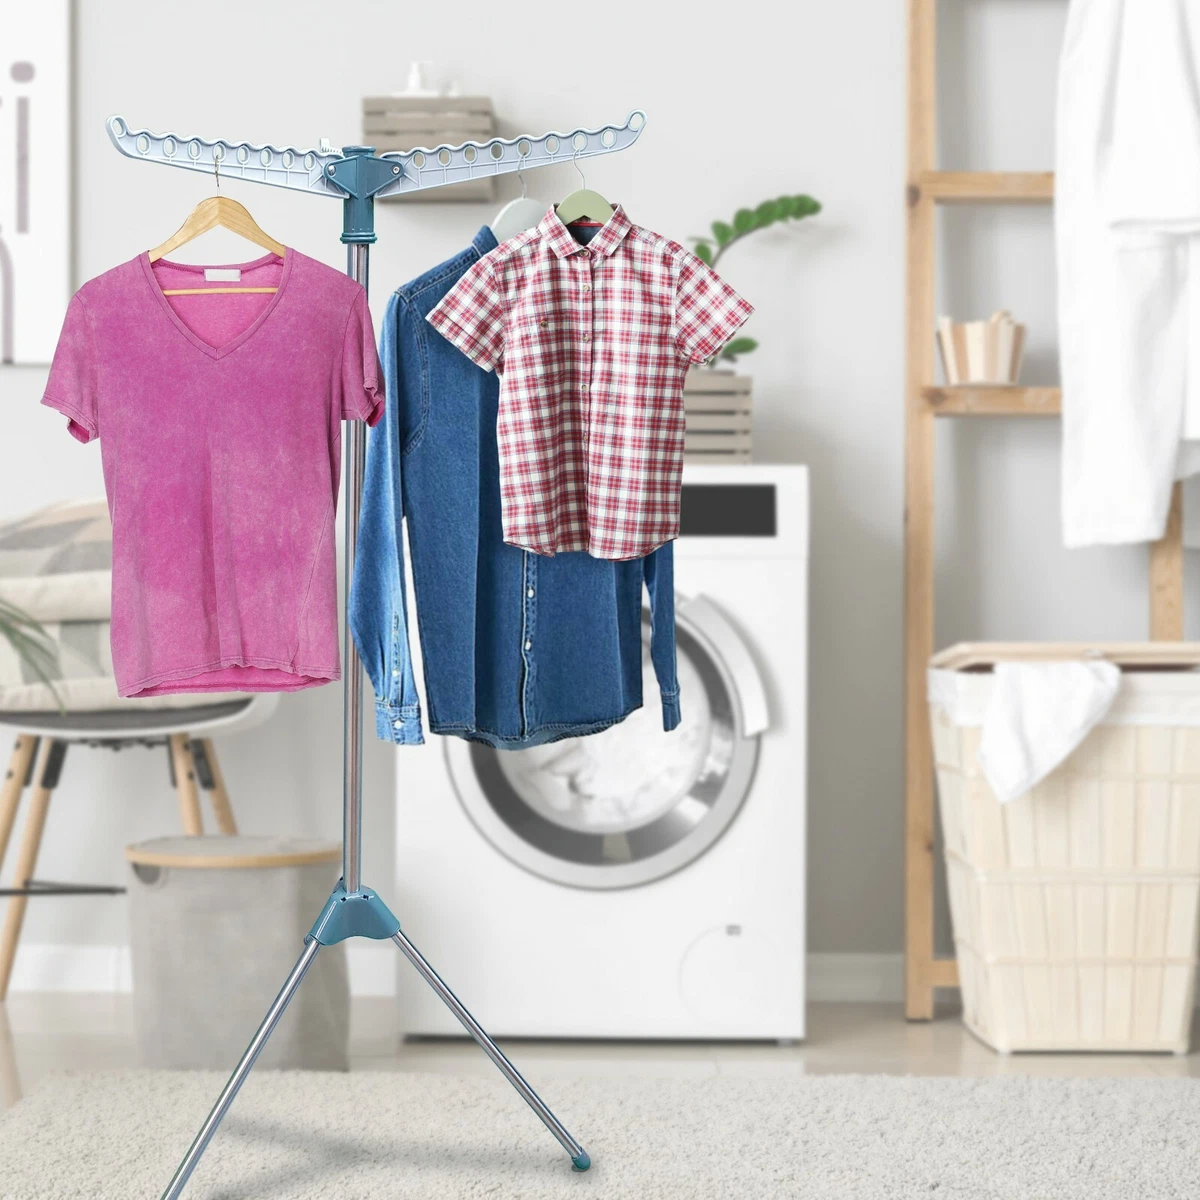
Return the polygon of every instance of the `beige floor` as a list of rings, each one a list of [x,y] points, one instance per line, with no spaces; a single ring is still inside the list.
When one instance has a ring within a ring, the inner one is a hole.
[[[710,1043],[510,1042],[504,1048],[533,1083],[550,1074],[634,1074],[646,1076],[728,1073],[766,1077],[815,1072],[971,1075],[1010,1074],[1140,1076],[1200,1076],[1200,1052],[1185,1057],[1120,1055],[997,1055],[966,1033],[953,1009],[929,1023],[906,1023],[897,1004],[811,1004],[808,1040],[795,1045]],[[47,1073],[63,1070],[88,1070],[137,1065],[129,996],[61,994],[16,994],[0,1007],[0,1108],[8,1107]],[[407,1042],[397,1039],[393,1004],[383,999],[360,999],[352,1006],[351,1067],[361,1070],[427,1070],[463,1073],[495,1070],[472,1043],[459,1040]]]

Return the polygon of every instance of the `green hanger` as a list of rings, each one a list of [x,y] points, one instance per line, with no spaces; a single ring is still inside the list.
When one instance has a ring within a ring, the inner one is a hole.
[[[571,193],[556,206],[557,215],[564,225],[586,218],[605,224],[613,216],[614,207],[599,193],[586,188],[586,178],[579,167],[576,153],[572,161],[581,180],[581,188]]]
[[[564,225],[586,218],[605,224],[613,216],[614,207],[599,193],[588,189],[581,189],[571,193],[556,206],[557,215]]]

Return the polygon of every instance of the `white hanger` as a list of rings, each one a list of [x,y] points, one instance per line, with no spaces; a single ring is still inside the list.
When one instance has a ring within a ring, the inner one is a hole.
[[[490,224],[490,228],[498,243],[506,240],[537,225],[544,215],[548,206],[528,197],[523,173],[518,172],[521,185],[521,196],[505,204]]]

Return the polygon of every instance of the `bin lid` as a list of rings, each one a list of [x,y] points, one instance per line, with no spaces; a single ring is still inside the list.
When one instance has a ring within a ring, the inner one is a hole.
[[[965,671],[983,671],[1001,661],[1047,662],[1097,659],[1112,662],[1123,668],[1189,668],[1200,666],[1200,642],[1164,642],[1032,642],[958,643],[934,655],[928,664],[931,668]]]
[[[338,862],[341,854],[341,845],[321,839],[277,836],[215,835],[162,837],[127,846],[125,852],[126,859],[133,864],[159,867],[223,869],[287,867]]]

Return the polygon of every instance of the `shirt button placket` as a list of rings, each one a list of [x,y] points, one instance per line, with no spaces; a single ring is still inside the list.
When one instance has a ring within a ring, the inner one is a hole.
[[[592,470],[590,455],[590,440],[592,409],[591,391],[592,379],[592,347],[591,336],[594,324],[593,275],[592,268],[595,254],[585,247],[579,256],[582,266],[581,274],[583,278],[580,290],[580,308],[578,324],[582,344],[579,348],[582,443],[585,476],[584,483],[585,504],[589,495]]]
[[[523,672],[521,692],[521,725],[522,737],[528,734],[536,718],[536,706],[534,702],[534,685],[535,669],[533,655],[536,620],[536,599],[538,587],[537,574],[537,556],[527,551],[523,555],[523,582],[521,644]]]

